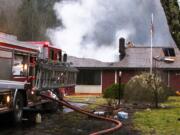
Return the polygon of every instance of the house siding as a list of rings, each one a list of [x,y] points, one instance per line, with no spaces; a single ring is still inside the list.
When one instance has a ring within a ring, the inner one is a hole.
[[[106,70],[102,72],[102,91],[103,91],[111,85],[115,83],[115,71],[111,70]]]
[[[170,86],[173,90],[177,91],[175,90],[180,90],[180,70],[179,72],[177,71],[171,71],[170,74]]]
[[[137,71],[123,71],[122,74],[122,83],[127,83],[133,76],[137,75]]]
[[[94,94],[92,93],[101,94],[102,92],[102,86],[100,85],[77,85],[75,88],[75,93],[78,94],[87,94],[85,93]]]
[[[121,79],[121,83],[122,83],[126,84],[132,77],[138,74],[139,74],[138,71],[133,70],[131,71],[132,70],[129,70],[125,71],[120,71],[122,72]],[[118,71],[116,75],[117,75],[116,79],[117,77],[117,84],[119,81],[119,75],[118,77],[119,73]]]

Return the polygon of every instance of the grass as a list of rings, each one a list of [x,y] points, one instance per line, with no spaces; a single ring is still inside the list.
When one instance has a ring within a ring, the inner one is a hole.
[[[163,105],[168,106],[169,106],[169,108],[163,109],[153,109],[149,111],[136,112],[134,115],[134,117],[133,122],[136,130],[140,130],[142,133],[142,135],[179,135],[180,133],[180,121],[178,120],[180,117],[180,97],[174,96],[175,97],[170,97],[167,102],[163,103]]]

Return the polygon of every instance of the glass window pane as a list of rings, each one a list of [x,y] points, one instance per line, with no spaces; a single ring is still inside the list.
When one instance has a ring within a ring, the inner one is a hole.
[[[77,84],[84,85],[100,85],[101,83],[101,72],[96,70],[82,70],[78,73],[77,78]]]

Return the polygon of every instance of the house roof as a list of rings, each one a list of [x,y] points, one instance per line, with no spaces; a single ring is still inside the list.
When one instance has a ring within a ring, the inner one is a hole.
[[[104,68],[108,67],[108,64],[104,62],[99,61],[94,59],[86,58],[79,58],[72,56],[68,56],[68,57],[67,61],[72,63],[72,66],[79,68]]]
[[[113,65],[113,67],[130,68],[149,68],[151,65],[151,48],[149,47],[134,47],[132,48],[127,48],[126,50],[126,54],[125,58],[121,61],[119,62],[115,62]],[[180,70],[180,52],[178,48],[174,48],[176,56],[174,58],[174,62],[165,62],[164,60],[165,56],[163,52],[163,49],[165,48],[159,47],[155,47],[153,48],[152,49],[153,63],[153,67],[155,66],[159,68],[170,69],[175,69],[179,68]]]
[[[103,62],[97,60],[85,58],[83,58],[69,57],[69,62],[72,62],[75,67],[82,68],[100,68],[117,69],[122,68],[127,69],[132,68],[130,69],[146,68],[150,68],[151,64],[151,48],[149,47],[133,47],[129,48],[126,48],[126,54],[124,58],[121,61],[109,63]],[[153,49],[152,47],[153,63],[153,67],[157,66],[155,67],[166,69],[180,69],[180,52],[178,48],[174,48],[176,56],[172,59],[174,59],[174,62],[172,62],[164,61],[165,56],[163,52],[164,47],[154,47]]]

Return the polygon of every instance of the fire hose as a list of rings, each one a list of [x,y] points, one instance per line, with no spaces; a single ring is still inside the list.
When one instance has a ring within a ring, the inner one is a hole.
[[[116,126],[108,129],[106,129],[89,134],[92,135],[100,135],[104,134],[111,133],[119,129],[122,125],[123,124],[119,121],[114,119],[102,117],[103,116],[98,116],[89,112],[86,111],[78,107],[72,105],[66,101],[62,99],[60,100],[58,100],[47,95],[39,93],[40,96],[47,99],[54,101],[67,107],[71,109],[73,109],[73,110],[78,112],[89,116],[94,118],[106,121],[111,122],[115,124],[116,124]]]

